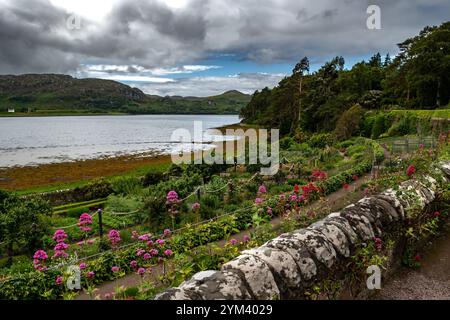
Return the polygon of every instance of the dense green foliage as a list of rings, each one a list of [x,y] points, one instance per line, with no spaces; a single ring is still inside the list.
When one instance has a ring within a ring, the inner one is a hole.
[[[51,214],[51,208],[47,202],[39,198],[34,198],[26,200],[21,199],[13,194],[0,190],[0,243],[4,243],[6,247],[10,263],[15,252],[25,252],[30,253],[42,244],[42,237],[47,232],[48,224],[45,217]]]
[[[294,133],[298,127],[311,132],[330,132],[336,129],[339,138],[346,139],[350,134],[364,133],[364,126],[358,123],[347,121],[353,116],[362,121],[364,117],[355,109],[358,104],[364,111],[406,108],[411,109],[433,109],[446,106],[450,100],[450,21],[438,27],[427,27],[416,37],[408,39],[399,45],[401,53],[392,60],[388,54],[383,60],[378,52],[370,60],[357,63],[350,69],[344,69],[344,58],[337,57],[326,63],[316,71],[310,74],[305,74],[308,68],[295,67],[292,75],[283,79],[278,86],[271,90],[267,88],[255,92],[251,101],[240,113],[245,122],[280,128],[282,134]],[[386,131],[381,119],[376,119],[374,136],[378,136]],[[344,131],[344,123],[351,126]],[[303,65],[307,65],[307,59],[302,59]]]

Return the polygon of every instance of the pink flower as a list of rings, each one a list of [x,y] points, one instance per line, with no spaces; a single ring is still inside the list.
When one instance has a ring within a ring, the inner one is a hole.
[[[235,245],[239,242],[235,239],[232,239],[228,242],[232,245]]]
[[[136,254],[138,257],[142,256],[145,252],[146,251],[142,249],[138,249]]]
[[[365,188],[364,190],[364,194],[367,195],[371,192],[370,191],[369,188]]]
[[[88,226],[91,225],[92,225],[92,217],[88,213],[84,213],[80,216],[78,225],[82,231],[87,233],[88,232],[92,230],[92,228]]]
[[[64,230],[59,229],[54,233],[53,240],[54,240],[58,243],[66,241],[65,240],[68,236]]]
[[[111,299],[112,295],[111,297],[111,293],[106,293],[104,296],[105,299],[107,300]]]
[[[265,186],[263,185],[261,185],[258,190],[258,193],[262,194],[266,194],[267,192],[267,190]]]
[[[243,240],[245,242],[249,242],[250,241],[250,237],[248,235],[244,235]]]
[[[81,263],[79,266],[81,270],[83,270],[87,268],[87,267],[86,263]]]
[[[150,253],[145,253],[143,257],[145,260],[148,260],[152,258],[152,257]]]
[[[407,176],[410,177],[416,172],[414,171],[416,171],[414,166],[412,165],[410,165],[407,170]]]
[[[375,246],[378,251],[380,251],[382,248],[382,240],[379,238],[375,237],[374,240]]]
[[[88,246],[89,245],[93,245],[95,242],[95,240],[91,239],[87,241]]]
[[[434,212],[433,216],[434,214],[434,217],[439,218],[440,216],[441,215],[439,211],[435,211],[437,212]]]
[[[143,275],[146,273],[146,269],[141,267],[141,268],[138,269],[137,273],[142,276]]]
[[[111,269],[112,272],[115,273],[119,272],[120,270],[121,269],[117,266],[113,266]]]
[[[84,244],[84,242],[82,241],[80,241],[75,244],[78,246],[83,246]]]
[[[290,202],[294,202],[298,200],[298,198],[296,194],[293,194],[289,196],[289,200]]]
[[[262,204],[263,203],[263,199],[258,197],[258,198],[255,199],[255,204],[258,205]]]
[[[167,198],[167,204],[176,204],[180,202],[178,195],[176,191],[170,191],[167,195],[166,200]]]
[[[150,234],[145,234],[140,236],[139,235],[138,240],[145,242],[149,241],[149,240],[151,236]]]
[[[165,229],[163,233],[166,237],[171,235],[172,233],[170,229]]]
[[[273,211],[271,207],[267,207],[267,213],[270,217],[271,216],[273,215]]]
[[[87,277],[90,279],[93,279],[95,275],[95,272],[91,271],[87,273]]]
[[[192,206],[192,210],[195,211],[196,211],[200,210],[201,206],[199,203],[194,203]]]
[[[136,269],[138,265],[138,262],[134,260],[130,262],[130,264],[131,268]]]
[[[159,240],[156,240],[156,243],[159,245],[164,245],[165,241],[161,239],[157,239]]]
[[[33,257],[35,259],[39,259],[43,260],[48,259],[48,256],[46,252],[42,250],[37,250],[39,251],[36,251]]]
[[[147,242],[147,246],[150,247],[152,247],[154,244],[155,243],[151,240]]]
[[[172,250],[168,249],[164,251],[164,254],[167,256],[171,256],[173,254]]]
[[[63,279],[62,276],[57,276],[56,281],[55,281],[57,285],[61,285],[63,283]]]
[[[139,235],[137,231],[132,231],[132,235],[131,238],[134,239],[138,239]]]
[[[48,269],[47,268],[45,265],[45,260],[48,259],[48,256],[46,252],[42,250],[37,250],[39,251],[36,251],[33,257],[34,258],[33,263],[35,270],[42,272],[40,271],[44,271]]]
[[[59,242],[54,248],[55,251],[62,251],[67,250],[69,246],[63,242]]]
[[[118,243],[120,243],[121,239],[119,231],[115,230],[110,230],[108,234],[108,236],[113,246],[117,246]]]
[[[151,251],[150,249],[150,254],[154,256],[158,255],[159,251],[156,249],[152,249]]]
[[[54,255],[52,257],[53,259],[64,258],[68,258],[68,254],[65,251],[61,250],[57,250],[59,251],[55,251]]]

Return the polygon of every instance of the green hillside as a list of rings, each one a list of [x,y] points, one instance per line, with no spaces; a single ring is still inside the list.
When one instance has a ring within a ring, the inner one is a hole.
[[[163,97],[147,95],[140,90],[115,81],[96,79],[77,79],[67,75],[49,74],[29,74],[16,76],[8,75],[0,76],[0,115],[60,115],[83,114],[165,114],[239,114],[240,110],[251,100],[251,96],[235,91],[230,91],[217,96],[203,98],[195,97]],[[8,114],[7,109],[15,109],[15,114]]]

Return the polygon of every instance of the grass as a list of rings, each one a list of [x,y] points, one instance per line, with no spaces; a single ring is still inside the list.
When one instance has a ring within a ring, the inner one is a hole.
[[[450,109],[439,109],[435,110],[392,110],[391,113],[395,115],[403,115],[407,113],[413,114],[417,116],[422,118],[426,118],[430,117],[431,118],[450,119]]]
[[[93,207],[102,204],[106,203],[107,199],[105,198],[103,199],[97,199],[89,201],[80,202],[67,204],[65,205],[54,207],[54,214],[58,214],[67,212],[69,210],[77,209],[87,207]]]

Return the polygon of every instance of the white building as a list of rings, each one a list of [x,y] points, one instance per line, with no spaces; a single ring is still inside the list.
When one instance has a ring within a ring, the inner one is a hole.
[[[8,108],[8,113],[15,113],[15,109],[13,108]]]

